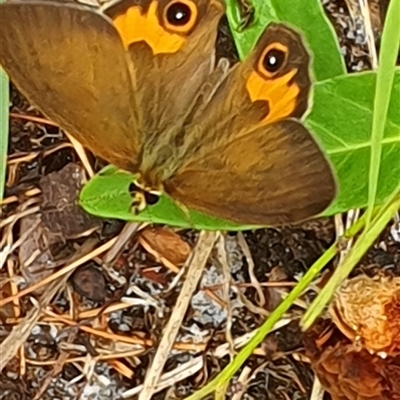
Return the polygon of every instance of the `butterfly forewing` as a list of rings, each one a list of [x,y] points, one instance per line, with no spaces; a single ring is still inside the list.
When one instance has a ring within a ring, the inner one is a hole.
[[[22,2],[9,2],[0,5],[0,63],[27,99],[53,121],[66,130],[97,155],[121,168],[135,170],[136,156],[140,145],[135,134],[136,123],[135,112],[137,106],[133,89],[133,70],[117,31],[104,16],[89,8],[72,4],[64,4],[49,2]]]
[[[104,9],[105,13],[110,16],[123,39],[129,55],[136,69],[137,82],[135,90],[140,101],[138,112],[141,116],[140,133],[147,142],[143,156],[145,164],[149,164],[148,159],[155,157],[160,148],[160,142],[167,143],[170,136],[179,132],[186,117],[190,113],[203,84],[214,67],[214,57],[218,23],[223,13],[223,8],[219,0],[160,0],[156,1],[146,0],[123,0]],[[183,15],[183,20],[178,18]]]

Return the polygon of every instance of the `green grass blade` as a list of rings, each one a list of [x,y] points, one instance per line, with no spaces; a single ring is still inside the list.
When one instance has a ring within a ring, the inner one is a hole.
[[[253,337],[237,355],[232,362],[227,365],[214,379],[198,391],[184,400],[199,400],[213,392],[223,387],[241,367],[256,348],[264,339],[267,334],[270,333],[276,323],[283,317],[284,313],[288,311],[295,301],[308,287],[313,280],[328,263],[334,258],[337,253],[338,242],[327,249],[324,253],[310,268],[304,276],[288,295],[272,313],[269,317],[259,329]],[[366,219],[362,218],[345,233],[345,237],[352,237],[363,228]]]
[[[349,252],[341,265],[336,270],[328,282],[311,305],[301,320],[301,324],[304,330],[309,329],[332,298],[335,291],[348,276],[356,265],[375,241],[396,213],[400,208],[399,188],[395,193],[388,203],[379,208],[378,216],[370,222],[369,228],[366,228],[358,238],[354,246]],[[367,222],[367,216],[365,213],[365,222]]]
[[[4,194],[5,186],[6,167],[7,159],[8,141],[9,119],[9,84],[8,79],[4,71],[0,67],[0,203],[2,202]]]
[[[9,84],[8,77],[0,66],[0,203],[2,202],[4,194],[5,188],[6,165],[7,161],[8,140],[9,130]],[[4,1],[0,0],[0,3]],[[1,210],[0,213],[1,216]]]
[[[373,208],[376,202],[376,199],[382,152],[382,142],[389,106],[394,79],[396,64],[400,41],[400,0],[392,0],[389,5],[386,19],[383,30],[381,46],[374,101],[374,107],[372,125],[371,148],[369,181],[368,198],[367,219],[366,224],[368,228],[370,222]]]

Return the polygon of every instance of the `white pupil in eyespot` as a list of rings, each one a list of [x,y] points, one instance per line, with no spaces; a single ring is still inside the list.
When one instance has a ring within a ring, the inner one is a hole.
[[[178,3],[174,3],[168,8],[167,13],[167,19],[170,24],[177,26],[183,26],[190,21],[191,13],[189,6],[183,3],[177,2]]]
[[[263,62],[263,66],[265,70],[271,73],[277,72],[283,65],[285,60],[285,54],[283,51],[276,49],[270,49],[262,61]]]

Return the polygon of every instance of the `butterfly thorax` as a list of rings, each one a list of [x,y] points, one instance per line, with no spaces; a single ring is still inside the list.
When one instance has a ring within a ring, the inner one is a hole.
[[[158,174],[156,170],[148,170],[144,171],[140,171],[136,178],[136,182],[139,187],[146,191],[150,193],[161,193],[164,191],[160,174]]]
[[[139,172],[143,183],[143,187],[152,190],[160,190],[163,181],[167,180],[174,172],[178,166],[179,155],[182,151],[181,146],[175,146],[171,143],[176,135],[172,131],[170,134],[166,133],[159,135],[156,139],[151,142],[146,144],[142,149],[139,156],[140,163]]]

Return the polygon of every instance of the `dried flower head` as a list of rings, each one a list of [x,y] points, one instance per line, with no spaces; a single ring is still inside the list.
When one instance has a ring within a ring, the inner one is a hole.
[[[371,353],[379,353],[382,357],[400,349],[400,277],[392,278],[382,276],[374,278],[370,278],[364,275],[360,275],[345,282],[340,288],[329,310],[335,324],[345,336],[363,348],[367,349]]]
[[[331,335],[328,341],[323,343],[317,338],[312,339],[309,332],[305,341],[306,352],[310,359],[312,367],[322,385],[330,394],[333,400],[400,400],[400,353],[383,359],[379,355],[370,353],[364,349],[358,350],[336,329]]]
[[[322,385],[329,393],[333,400],[400,400],[400,361],[399,356],[383,359],[375,354],[371,354],[365,350],[358,351],[345,339],[339,340],[333,345],[329,345],[320,349],[318,353],[315,352],[311,358],[312,367],[319,379]]]

